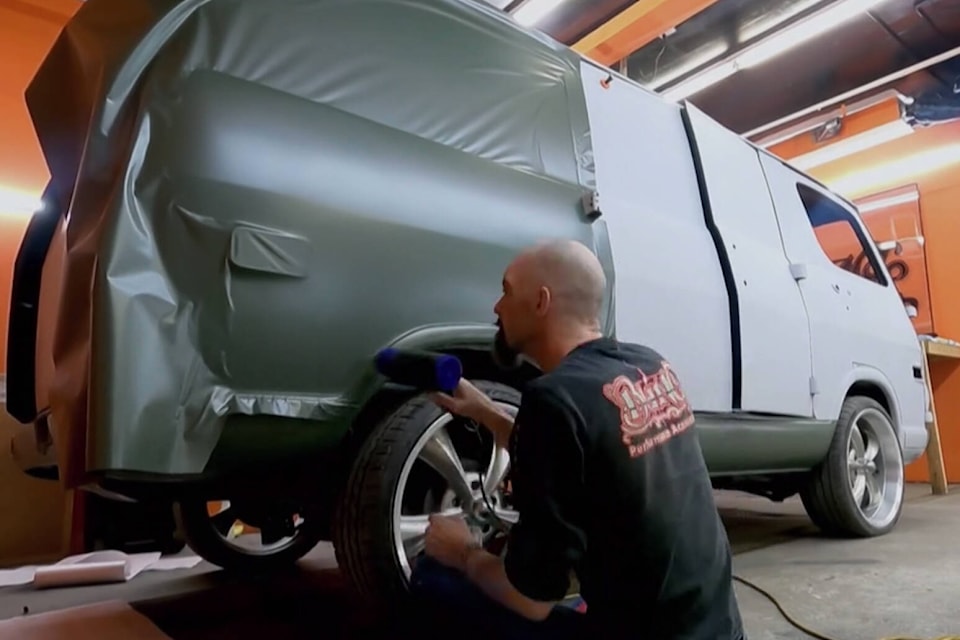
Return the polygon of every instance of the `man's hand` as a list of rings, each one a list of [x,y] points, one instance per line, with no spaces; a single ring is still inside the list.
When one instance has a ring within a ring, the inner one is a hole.
[[[470,530],[461,516],[444,516],[433,514],[430,518],[425,537],[425,551],[428,556],[449,567],[465,572],[467,559],[470,551],[480,548],[476,542]]]
[[[513,419],[503,411],[498,408],[490,398],[468,380],[462,378],[451,396],[440,392],[431,395],[432,400],[442,408],[453,414],[473,420],[487,428],[494,436],[499,447],[506,447],[513,427]]]
[[[459,516],[444,516],[432,514],[426,533],[425,553],[441,563],[463,573],[468,580],[480,588],[487,596],[524,617],[537,621],[546,620],[556,603],[535,601],[519,592],[509,581],[502,559],[484,550],[474,539],[464,520]]]
[[[495,411],[495,407],[491,399],[468,380],[461,378],[452,396],[444,393],[436,393],[432,395],[434,402],[451,413],[474,420],[481,423],[491,411]]]

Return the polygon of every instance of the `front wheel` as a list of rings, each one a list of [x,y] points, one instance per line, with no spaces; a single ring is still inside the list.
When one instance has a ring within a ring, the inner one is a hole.
[[[335,517],[333,536],[339,566],[355,589],[373,603],[388,604],[406,595],[413,563],[423,549],[424,536],[430,514],[464,515],[477,536],[494,552],[504,542],[503,534],[519,517],[511,507],[505,481],[509,468],[509,454],[497,446],[488,430],[451,415],[422,395],[408,401],[373,430],[355,460]],[[520,405],[520,392],[495,382],[475,381],[475,385],[508,413],[515,415]]]
[[[801,492],[802,501],[813,522],[826,533],[848,537],[871,537],[885,534],[894,528],[901,514],[905,489],[905,472],[901,446],[891,418],[881,405],[871,398],[854,396],[846,399],[838,419],[831,447],[825,460],[814,470],[809,482]]]

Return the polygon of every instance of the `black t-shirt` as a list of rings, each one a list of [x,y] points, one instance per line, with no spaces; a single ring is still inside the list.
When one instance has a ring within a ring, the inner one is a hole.
[[[577,347],[556,369],[534,380],[526,387],[511,439],[513,504],[521,514],[509,537],[505,566],[511,583],[528,597],[543,601],[561,600],[569,589],[571,573],[575,573],[588,608],[586,623],[606,638],[641,638],[647,640],[736,640],[742,637],[742,624],[732,584],[730,546],[716,508],[693,417],[676,374],[659,354],[649,348],[601,338]]]

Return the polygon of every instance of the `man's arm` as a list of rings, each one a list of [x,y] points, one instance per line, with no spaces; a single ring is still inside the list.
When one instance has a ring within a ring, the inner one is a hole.
[[[511,529],[505,560],[480,549],[472,549],[466,556],[463,569],[469,578],[494,600],[528,618],[539,621],[546,618],[555,604],[564,598],[569,587],[569,577],[574,564],[585,551],[585,535],[576,523],[581,502],[583,451],[576,436],[577,427],[570,413],[555,395],[539,390],[528,389],[517,419],[516,449],[518,461],[513,471],[513,506],[520,511],[520,521]],[[507,439],[514,422],[501,414],[511,427],[495,433],[506,433]]]
[[[454,414],[474,420],[489,430],[493,434],[498,446],[504,447],[508,446],[514,423],[513,418],[503,410],[498,407],[491,398],[478,389],[466,379],[462,379],[452,395],[437,392],[431,395],[438,405]]]
[[[484,410],[477,420],[493,434],[497,445],[502,448],[507,448],[509,444],[510,439],[514,426],[514,419],[503,410],[491,402]]]
[[[557,601],[537,601],[526,596],[514,587],[509,580],[502,559],[481,548],[473,547],[465,553],[464,565],[460,568],[470,581],[479,587],[487,596],[501,605],[530,620],[541,621],[546,620]]]

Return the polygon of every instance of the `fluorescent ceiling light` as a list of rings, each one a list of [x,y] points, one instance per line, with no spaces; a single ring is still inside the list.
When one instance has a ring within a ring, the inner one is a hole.
[[[774,33],[769,37],[737,54],[719,65],[723,72],[714,72],[719,67],[714,67],[667,91],[664,95],[670,99],[679,100],[698,92],[722,80],[739,70],[759,65],[810,39],[828,31],[878,4],[884,0],[839,0],[836,4],[821,12]]]
[[[515,20],[524,26],[530,26],[538,22],[545,16],[559,6],[565,0],[529,0],[512,14]]]
[[[915,202],[919,200],[919,194],[916,190],[903,194],[889,197],[873,201],[857,206],[860,213],[865,213],[899,205]]]
[[[781,25],[786,23],[800,14],[821,3],[823,0],[797,0],[778,10],[775,22],[770,22],[758,21],[746,26],[740,33],[740,39],[743,41],[750,41],[767,34]]]
[[[884,0],[845,0],[837,3],[832,7],[776,33],[769,38],[751,47],[736,57],[743,69],[761,64],[802,43],[826,32],[854,17],[872,8]]]
[[[941,170],[953,164],[960,163],[960,143],[914,154],[878,165],[872,168],[848,174],[838,179],[827,181],[830,188],[842,194],[853,194],[862,193],[892,183],[902,185],[916,179],[917,176]]]
[[[35,194],[28,192],[0,186],[0,215],[15,215],[30,216],[42,209],[43,204],[40,198]]]
[[[713,67],[683,83],[665,91],[662,95],[666,100],[679,101],[704,89],[734,74],[739,68],[735,61],[727,61]]]
[[[913,128],[903,120],[895,120],[864,132],[833,143],[825,145],[815,150],[788,160],[789,163],[798,169],[805,171],[809,169],[880,145],[895,140],[913,133]]]

